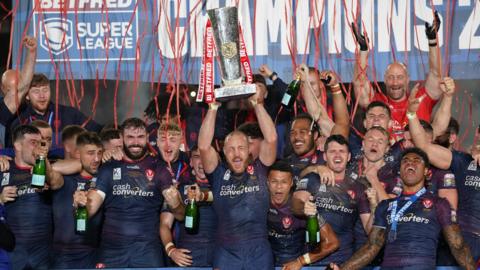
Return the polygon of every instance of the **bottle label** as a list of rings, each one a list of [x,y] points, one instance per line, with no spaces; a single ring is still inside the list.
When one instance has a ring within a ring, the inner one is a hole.
[[[86,220],[84,219],[77,219],[76,224],[76,230],[79,231],[86,231]]]
[[[188,228],[193,228],[193,217],[191,216],[186,216],[185,219],[185,227]]]
[[[287,93],[285,93],[282,99],[281,103],[286,106],[288,106],[289,102],[291,98],[291,95]]]
[[[319,243],[320,241],[320,233],[321,232],[317,231],[316,236],[316,241],[314,242]]]
[[[32,179],[31,184],[37,186],[44,186],[45,182],[45,175],[40,175],[34,174],[33,176],[32,174]]]
[[[306,243],[309,243],[309,235],[308,230],[304,233],[306,233]]]

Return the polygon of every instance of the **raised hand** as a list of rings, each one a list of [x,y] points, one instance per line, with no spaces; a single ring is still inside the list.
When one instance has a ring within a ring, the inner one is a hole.
[[[425,95],[423,95],[417,98],[416,96],[418,92],[420,84],[418,82],[413,88],[408,99],[408,112],[412,113],[416,113],[418,110],[419,106]]]
[[[365,36],[365,35],[361,33],[359,28],[353,21],[351,24],[353,33],[356,41],[359,46],[361,51],[368,51],[368,40]]]
[[[35,51],[37,48],[37,42],[35,37],[27,36],[23,39],[24,46],[30,51]]]
[[[454,80],[450,77],[445,77],[440,83],[440,88],[442,91],[444,95],[444,96],[451,97],[454,95],[455,91],[455,84]]]
[[[434,14],[434,19],[431,25],[427,22],[425,22],[425,31],[426,35],[429,40],[436,40],[437,34],[441,24],[441,22],[437,11],[435,11]]]

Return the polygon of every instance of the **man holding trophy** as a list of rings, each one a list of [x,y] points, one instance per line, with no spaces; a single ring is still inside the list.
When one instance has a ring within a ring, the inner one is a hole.
[[[215,269],[273,269],[273,260],[267,234],[267,216],[270,200],[267,185],[267,167],[275,162],[277,137],[274,124],[264,107],[264,90],[254,84],[240,84],[242,79],[238,52],[239,40],[237,12],[236,8],[229,7],[208,11],[214,29],[216,46],[221,60],[222,78],[225,87],[215,90],[215,98],[217,102],[210,102],[208,111],[201,126],[198,141],[198,146],[206,175],[211,185],[213,196],[213,206],[218,218],[218,226],[216,238],[216,247],[213,265]],[[247,136],[239,131],[232,131],[225,139],[223,150],[225,161],[219,159],[219,155],[211,145],[213,139],[217,110],[220,105],[219,101],[226,101],[245,97],[254,93],[248,100],[254,109],[260,128],[264,136],[261,146],[258,160],[249,160],[248,141]]]

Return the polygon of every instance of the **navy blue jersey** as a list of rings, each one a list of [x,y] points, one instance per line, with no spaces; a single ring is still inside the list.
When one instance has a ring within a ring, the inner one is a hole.
[[[317,150],[311,155],[299,157],[294,153],[288,156],[286,159],[290,164],[293,170],[294,177],[295,183],[297,183],[299,179],[300,174],[302,170],[311,165],[324,165],[325,161],[323,157],[323,152],[319,151],[321,150]]]
[[[326,222],[330,224],[340,240],[340,249],[315,264],[318,265],[324,265],[330,262],[340,263],[345,261],[352,255],[354,238],[354,226],[360,214],[370,213],[369,203],[365,193],[365,188],[359,183],[354,181],[348,177],[342,181],[337,181],[334,187],[321,184],[318,174],[311,173],[300,180],[297,186],[297,191],[308,191],[314,198],[318,213],[325,218]]]
[[[53,203],[54,233],[53,243],[55,249],[63,250],[64,249],[92,249],[96,247],[100,236],[99,234],[101,219],[101,212],[88,219],[87,231],[85,235],[80,235],[75,233],[75,209],[73,206],[73,195],[76,190],[80,190],[85,191],[95,187],[96,183],[96,178],[88,177],[84,177],[79,174],[64,176],[64,184],[62,188],[54,191],[53,194]]]
[[[307,220],[296,217],[291,210],[291,197],[284,205],[279,206],[271,203],[268,215],[268,229],[269,239],[274,256],[275,264],[280,266],[289,261],[294,260],[306,251],[305,241],[306,221]]]
[[[102,126],[97,123],[93,120],[88,118],[81,112],[75,108],[59,104],[50,103],[45,114],[43,115],[38,114],[29,104],[20,112],[19,117],[12,121],[7,131],[6,145],[11,148],[13,144],[11,141],[11,135],[15,128],[23,124],[28,124],[35,120],[42,120],[50,124],[53,130],[52,142],[54,147],[56,146],[61,147],[61,132],[66,125],[84,125],[86,130],[98,132],[101,130]],[[56,117],[56,106],[58,106],[58,114]],[[58,126],[56,126],[56,118],[58,118]],[[58,146],[56,142],[57,138],[55,138],[58,134]]]
[[[30,168],[19,167],[12,161],[10,161],[10,170],[6,172],[0,173],[1,182],[0,193],[6,186],[17,186],[17,196],[14,202],[7,202],[5,205],[8,223],[16,238],[17,246],[22,245],[28,245],[31,243],[40,243],[38,242],[50,243],[52,238],[52,220],[51,191],[41,191],[30,186],[32,176]]]
[[[175,183],[180,185],[181,184],[188,184],[192,182],[192,177],[191,169],[189,165],[190,161],[187,153],[180,151],[177,160],[170,162],[170,164],[163,160],[160,154],[156,157],[159,161],[159,166],[160,166],[166,169],[162,170],[162,174],[161,178],[164,185],[171,185]],[[154,149],[158,152],[158,147]]]
[[[441,230],[445,227],[453,224],[451,218],[451,209],[447,200],[426,192],[405,211],[403,216],[399,218],[395,240],[392,243],[387,240],[382,267],[400,267],[420,265],[435,268],[436,258],[436,249]],[[390,231],[391,223],[390,216],[391,218],[392,204],[397,198],[381,201],[375,212],[374,226],[385,228],[387,237]],[[409,196],[401,195],[398,199],[397,212],[407,203]]]
[[[451,171],[447,170],[438,169],[438,168],[431,166],[428,173],[426,180],[425,185],[429,191],[436,195],[438,195],[438,190],[441,189],[456,189],[455,176]]]
[[[244,243],[252,240],[267,239],[267,217],[270,199],[266,182],[267,180],[267,168],[257,159],[254,163],[248,166],[247,171],[239,175],[232,173],[224,162],[220,162],[217,167],[211,174],[206,174],[211,186],[214,198],[213,205],[216,214],[218,218],[217,241],[220,245],[230,245],[236,243]]]
[[[459,224],[463,231],[471,233],[475,235],[480,235],[480,169],[470,155],[465,153],[453,151],[452,154],[452,160],[450,169],[456,177],[456,185],[458,192],[458,208],[457,215]]]
[[[0,269],[9,269],[10,261],[8,257],[7,251],[0,247]],[[0,205],[0,223],[5,224],[6,222],[6,218],[5,209],[3,205],[1,203]],[[3,231],[2,234],[3,236]]]
[[[183,248],[193,248],[196,246],[201,246],[207,244],[213,244],[215,241],[215,234],[217,227],[217,218],[211,202],[197,202],[199,209],[199,226],[198,233],[194,234],[188,234],[185,229],[183,221],[181,224],[181,227],[179,237],[177,242],[177,246]],[[178,187],[181,194],[183,200],[185,204],[188,204],[187,194],[189,187],[194,183],[193,181],[188,184],[182,184]],[[210,185],[206,182],[197,182],[200,187],[202,191],[205,190],[210,190]]]
[[[8,126],[9,122],[11,121],[14,116],[14,114],[12,114],[6,105],[3,97],[0,97],[0,124],[4,126]]]
[[[103,207],[105,217],[102,232],[102,242],[115,243],[123,241],[132,241],[133,238],[139,241],[146,241],[157,240],[159,229],[159,215],[161,207],[163,203],[163,197],[161,193],[164,187],[161,180],[162,168],[155,157],[147,156],[141,160],[133,162],[121,161],[111,161],[101,166],[97,176],[97,189],[105,193],[105,197]]]
[[[349,147],[351,154],[352,159],[357,159],[363,155],[362,148],[362,143],[363,139],[356,131],[351,130],[349,137]],[[394,167],[399,165],[402,151],[404,150],[401,141],[398,141],[391,145],[388,151],[385,156],[385,161],[388,163],[393,163],[388,165]]]

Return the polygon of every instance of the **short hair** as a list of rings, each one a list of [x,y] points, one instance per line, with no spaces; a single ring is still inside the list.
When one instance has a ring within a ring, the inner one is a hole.
[[[157,119],[157,112],[160,117],[166,114],[168,108],[169,115],[173,116],[177,115],[176,97],[173,97],[172,101],[169,108],[170,95],[171,94],[160,94],[155,97],[151,99],[144,111],[146,116],[151,119]],[[179,105],[179,113],[182,119],[184,117],[185,107],[182,100],[180,100]]]
[[[447,132],[450,134],[448,135],[454,134],[458,135],[459,133],[460,127],[458,122],[455,118],[451,117],[449,121],[448,127],[447,128]]]
[[[133,117],[125,120],[120,127],[121,132],[123,133],[126,129],[133,128],[147,129],[147,127],[144,121],[139,118]]]
[[[249,137],[256,139],[259,138],[263,139],[264,137],[259,125],[257,122],[248,122],[243,124],[238,127],[238,130],[243,132],[244,133]]]
[[[159,134],[163,132],[167,132],[182,133],[182,130],[177,123],[173,122],[170,122],[166,123],[161,123],[161,124],[157,131],[157,134]]]
[[[267,86],[265,78],[262,75],[258,74],[253,74],[253,81],[251,82],[256,83],[257,83],[257,82],[262,84],[266,86]]]
[[[36,134],[41,135],[41,134],[38,128],[28,124],[24,125],[21,125],[15,128],[12,135],[12,139],[13,143],[17,142],[19,140],[23,139],[26,134]]]
[[[64,143],[69,140],[73,139],[79,134],[86,131],[85,129],[78,125],[68,125],[64,127],[61,133],[62,139],[62,143]]]
[[[50,84],[50,82],[46,75],[42,73],[37,73],[33,75],[30,85],[30,88],[34,87],[38,87],[48,85]]]
[[[290,174],[293,178],[294,172],[293,174],[293,170],[290,164],[287,160],[277,160],[275,163],[270,166],[268,170],[268,174],[272,171],[277,171],[286,172]]]
[[[429,133],[433,133],[433,129],[432,125],[428,122],[422,119],[419,120],[421,125],[425,131],[425,132]],[[407,124],[404,129],[404,131],[409,131],[409,125]]]
[[[192,152],[195,151],[199,150],[198,146],[199,145],[195,144],[190,148],[190,156]]]
[[[325,142],[324,148],[324,152],[327,152],[329,143],[334,142],[336,142],[341,145],[345,145],[346,146],[348,151],[349,151],[349,145],[347,140],[344,136],[337,134],[336,134],[328,137]]]
[[[228,139],[235,135],[239,135],[244,137],[246,140],[248,144],[248,136],[243,132],[237,129],[235,129],[235,130],[231,132],[225,137],[224,142],[224,146],[225,148],[225,143],[226,143]]]
[[[428,167],[430,166],[428,155],[422,150],[421,149],[416,147],[411,147],[413,148],[409,148],[403,151],[401,155],[401,159],[399,160],[403,160],[404,157],[408,154],[412,153],[416,154],[421,157],[424,162],[425,166]]]
[[[389,106],[385,103],[381,101],[372,101],[367,107],[365,111],[366,114],[372,109],[376,107],[380,107],[386,110],[387,112],[389,117],[391,118],[391,111]]]
[[[382,127],[378,126],[372,126],[372,127],[368,129],[365,133],[365,135],[369,132],[373,130],[376,130],[380,132],[385,136],[387,137],[387,140],[390,136],[390,135],[388,131]]]
[[[293,123],[298,120],[304,119],[309,121],[311,126],[311,131],[315,131],[320,132],[319,128],[316,122],[311,115],[310,115],[306,113],[301,113],[297,115],[292,122],[292,126],[293,128]]]
[[[113,128],[108,128],[110,129],[105,129],[101,131],[99,135],[101,142],[105,143],[108,142],[113,139],[121,139],[121,131],[117,129]]]
[[[86,131],[85,131],[77,135],[76,142],[76,146],[79,147],[86,145],[95,145],[98,147],[102,148],[103,146],[99,136],[94,132]]]
[[[48,124],[48,122],[41,120],[35,120],[30,123],[30,125],[31,125],[40,129],[41,128],[45,129],[49,128],[53,128]]]

